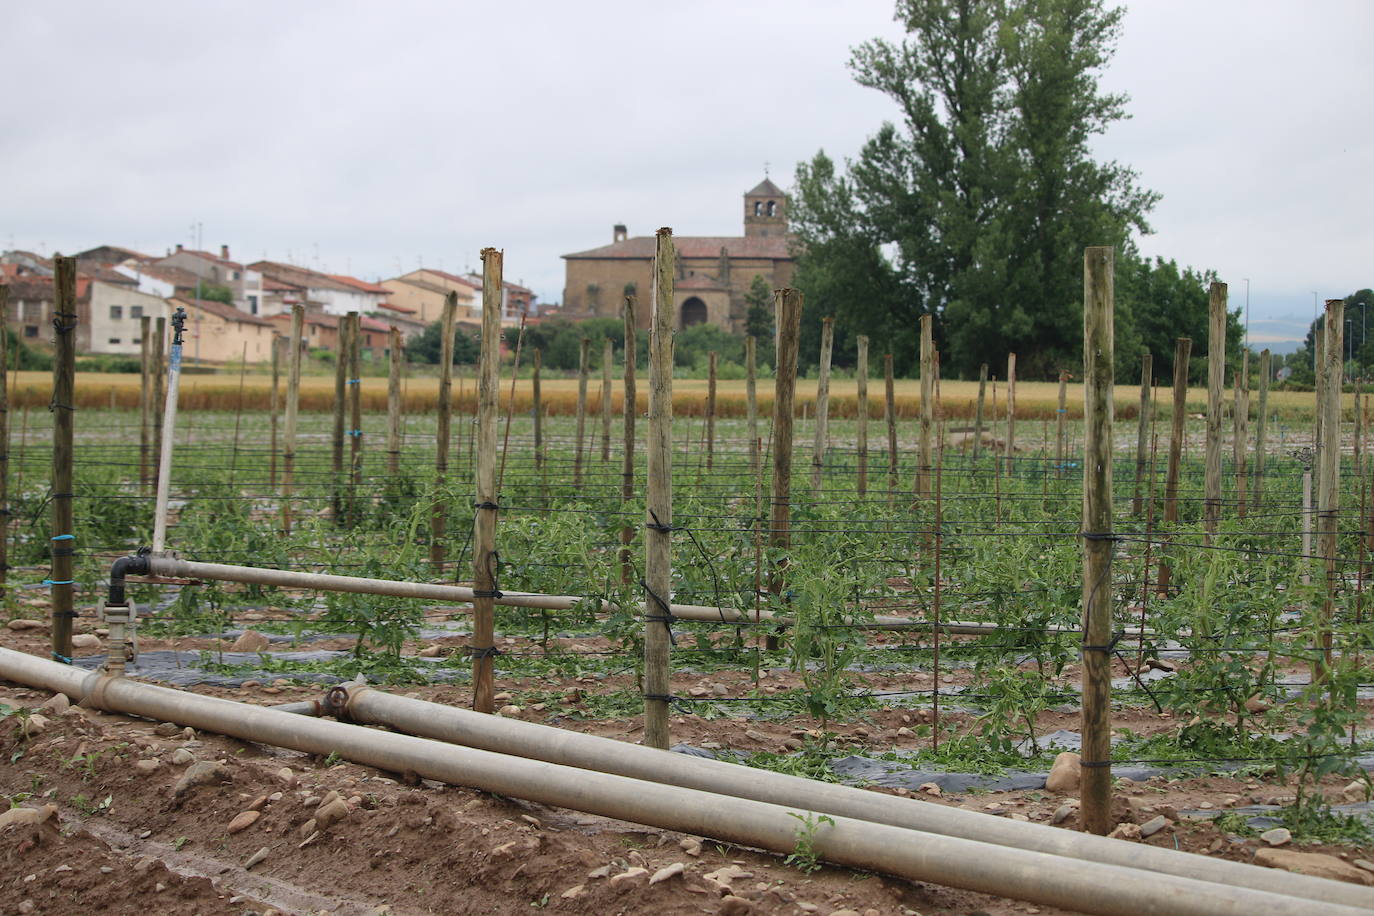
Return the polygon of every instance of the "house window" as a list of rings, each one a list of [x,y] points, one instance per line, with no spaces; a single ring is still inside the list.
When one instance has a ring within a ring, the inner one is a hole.
[[[121,338],[109,338],[107,342],[111,345],[121,345]]]
[[[38,327],[33,325],[27,325],[24,329],[24,336],[30,338],[34,338],[38,337]]]
[[[122,306],[116,305],[109,306],[109,316],[111,320],[120,320],[123,316],[123,310]]]
[[[254,295],[249,295],[247,298],[250,314],[257,315],[259,312],[258,296]]]
[[[129,316],[131,319],[140,320],[143,316],[143,306],[139,305],[130,306]]]
[[[240,271],[233,271],[232,276],[235,281],[240,280],[241,276]]]

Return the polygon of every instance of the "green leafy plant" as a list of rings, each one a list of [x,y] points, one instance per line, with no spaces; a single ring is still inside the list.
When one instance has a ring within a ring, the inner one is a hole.
[[[789,816],[797,819],[800,823],[795,832],[796,842],[792,852],[784,859],[785,863],[805,873],[812,873],[820,868],[816,843],[818,831],[826,824],[834,827],[835,821],[828,815],[815,815],[810,812],[803,814],[788,812]]]

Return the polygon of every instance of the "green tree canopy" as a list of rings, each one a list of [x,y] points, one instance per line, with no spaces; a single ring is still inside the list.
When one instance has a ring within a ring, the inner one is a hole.
[[[1123,12],[1095,0],[898,0],[897,17],[909,34],[900,44],[875,39],[855,49],[850,65],[857,81],[890,96],[900,109],[900,124],[884,123],[841,175],[823,151],[798,168],[792,215],[800,244],[797,285],[807,293],[808,311],[837,316],[837,332],[865,333],[892,346],[898,370],[908,372],[915,358],[917,317],[934,314],[946,374],[972,376],[981,362],[997,365],[1015,350],[1023,373],[1033,378],[1081,362],[1082,248],[1091,245],[1113,245],[1120,265],[1132,257],[1130,233],[1149,230],[1145,217],[1157,199],[1127,166],[1093,159],[1088,142],[1124,116],[1125,96],[1101,92],[1097,79],[1114,51]],[[1128,308],[1118,310],[1118,351],[1134,340]]]

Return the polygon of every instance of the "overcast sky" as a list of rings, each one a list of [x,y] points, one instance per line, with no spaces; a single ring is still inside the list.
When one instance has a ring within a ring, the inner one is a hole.
[[[822,149],[842,160],[895,111],[885,97],[855,85],[846,67],[850,47],[872,36],[900,37],[889,0],[698,2],[287,2],[6,3],[0,48],[7,76],[7,116],[0,143],[0,246],[70,252],[109,242],[153,253],[194,240],[197,223],[207,249],[227,243],[238,260],[270,258],[377,279],[426,263],[455,272],[477,264],[482,246],[505,248],[507,278],[526,282],[547,303],[561,299],[564,254],[608,243],[617,221],[638,236],[665,225],[684,235],[740,234],[742,193],[760,180],[768,162],[775,182],[790,188],[796,163]],[[1164,194],[1141,250],[1217,271],[1240,303],[1249,277],[1253,341],[1298,336],[1312,316],[1312,302],[1374,284],[1374,116],[1373,4],[1367,0],[1136,1],[1104,84],[1131,95],[1130,119],[1100,139],[1100,153],[1135,166],[1146,186]]]

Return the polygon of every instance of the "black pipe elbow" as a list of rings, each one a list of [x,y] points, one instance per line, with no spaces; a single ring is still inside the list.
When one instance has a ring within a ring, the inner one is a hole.
[[[150,565],[149,558],[144,555],[135,555],[117,558],[111,568],[107,606],[122,606],[126,605],[125,588],[125,576],[130,575],[147,575],[150,571]]]

